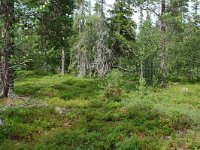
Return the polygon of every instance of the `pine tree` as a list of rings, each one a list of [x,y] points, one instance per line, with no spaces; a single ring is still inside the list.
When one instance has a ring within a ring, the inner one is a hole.
[[[14,10],[14,0],[5,0],[0,2],[0,13],[2,18],[1,19],[2,26],[1,27],[1,39],[3,40],[2,43],[2,48],[0,56],[1,56],[1,61],[0,66],[1,64],[0,75],[0,97],[13,97],[14,95],[14,70],[12,64],[12,60],[11,60],[13,56],[15,51],[14,34],[15,13]]]

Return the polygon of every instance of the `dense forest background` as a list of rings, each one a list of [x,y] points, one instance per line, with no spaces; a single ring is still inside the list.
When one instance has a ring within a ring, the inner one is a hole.
[[[108,6],[104,0],[97,0],[94,7],[91,5],[91,1],[83,0],[48,0],[44,1],[30,0],[26,1],[20,0],[5,0],[0,3],[1,20],[0,24],[1,38],[0,44],[1,58],[1,95],[4,97],[13,93],[14,71],[21,70],[42,70],[49,71],[54,73],[61,72],[61,74],[70,73],[83,77],[89,77],[104,76],[115,68],[132,74],[141,84],[152,85],[159,85],[166,87],[167,81],[186,81],[195,82],[200,80],[200,38],[199,1],[177,0],[116,0],[113,6]],[[140,18],[136,18],[139,13]]]
[[[0,150],[53,150],[72,150],[200,150],[200,28],[200,0],[112,0],[113,4],[109,1],[103,0],[0,0]]]

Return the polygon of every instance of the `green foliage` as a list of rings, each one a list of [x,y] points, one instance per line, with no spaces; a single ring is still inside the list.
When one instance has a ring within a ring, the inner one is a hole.
[[[102,83],[101,81],[100,87],[104,88],[109,87],[115,87],[124,89],[128,91],[134,90],[139,83],[138,81],[139,81],[135,74],[131,73],[124,72],[119,70],[120,69],[114,69],[109,73],[107,74],[103,81]]]
[[[30,108],[32,109],[23,109],[13,110],[15,109],[6,110],[5,112],[1,112],[0,115],[4,120],[4,125],[0,127],[0,130],[1,142],[6,139],[17,140],[23,140],[28,142],[38,138],[39,134],[45,131],[45,130],[49,130],[54,127],[59,126],[59,119],[61,122],[62,118],[59,115],[53,112],[53,109],[47,108],[39,108],[41,109],[34,108]]]
[[[45,99],[47,103],[51,106],[55,106],[55,105],[62,108],[62,107],[73,108],[82,108],[95,107],[93,108],[98,107],[102,105],[101,103],[97,101],[93,102],[91,101],[90,103],[88,100],[76,99],[69,100],[65,101],[62,99],[58,97],[53,97],[55,98],[47,98]]]
[[[3,99],[0,103],[0,149],[73,149],[86,149],[90,150],[99,149],[114,150],[145,149],[149,150],[166,149],[200,149],[200,85],[186,83],[189,81],[195,83],[200,82],[200,36],[198,2],[194,2],[193,12],[189,9],[188,0],[167,0],[165,9],[162,14],[157,14],[156,8],[161,0],[116,0],[108,18],[103,8],[104,0],[98,1],[95,7],[96,14],[92,14],[90,2],[83,0],[51,0],[47,1],[31,0],[12,0],[13,8],[5,7],[0,3],[1,16],[0,25],[1,36],[0,41],[0,95],[4,89],[4,83],[9,89],[12,83],[3,79],[9,79],[12,75],[10,68],[16,69],[15,78],[16,99]],[[53,74],[48,72],[58,72],[60,64],[60,51],[63,47],[66,52],[66,65],[70,65],[70,71],[81,76],[94,77],[98,75],[104,78],[78,78],[70,75],[62,76]],[[168,85],[166,89],[159,89],[163,74],[162,66],[166,66]],[[133,20],[133,9],[140,9],[140,27],[136,31],[136,25]],[[146,9],[147,18],[144,22],[144,13],[142,9]],[[152,12],[160,17],[152,17]],[[78,5],[74,11],[74,3]],[[7,68],[3,71],[4,63]],[[11,4],[8,0],[4,4]],[[4,8],[11,10],[6,12]],[[181,82],[174,83],[169,81]]]
[[[123,93],[122,89],[114,87],[107,87],[109,88],[105,89],[105,95],[104,93],[105,97],[106,98],[112,101],[116,101],[120,102],[121,100],[120,96],[121,98],[123,94]]]
[[[60,57],[60,52],[61,48],[66,48],[66,53],[67,62],[69,65],[69,56],[70,58],[69,49],[69,45],[70,41],[69,38],[72,34],[72,28],[73,20],[72,16],[74,8],[74,1],[70,0],[67,1],[63,0],[57,0],[55,1],[51,0],[47,2],[41,1],[36,0],[36,1],[31,0],[25,1],[22,0],[16,1],[15,14],[16,12],[15,35],[16,50],[14,58],[13,56],[13,61],[15,65],[15,68],[20,69],[36,69],[40,68],[49,71],[56,72],[58,67],[60,66],[60,61],[58,61]]]
[[[89,79],[77,78],[70,76],[58,76],[56,75],[43,77],[31,78],[31,72],[24,73],[23,78],[17,80],[16,85],[16,91],[22,96],[26,96],[20,93],[20,88],[24,88],[23,85],[29,84],[30,94],[32,93],[33,97],[37,97],[38,100],[29,99],[29,104],[42,103],[49,104],[42,107],[19,108],[5,107],[6,103],[2,102],[0,105],[0,117],[3,121],[3,125],[0,125],[0,149],[150,149],[154,150],[158,149],[181,148],[198,148],[200,144],[198,140],[200,136],[199,132],[200,122],[199,84],[193,85],[188,84],[186,85],[171,83],[168,89],[151,89],[145,94],[133,91],[126,92],[121,85],[121,81],[114,85],[122,88],[127,96],[115,96],[121,98],[120,102],[115,100],[106,101],[102,100],[100,93],[96,93],[98,89],[95,79]],[[64,100],[60,95],[51,91],[52,87],[48,85],[55,86],[59,94],[63,89],[66,93],[70,93],[74,90],[77,92],[77,96]],[[40,85],[40,91],[46,91],[45,96],[34,93],[34,86]],[[18,104],[27,107],[27,102],[19,98]],[[116,71],[113,75],[123,79],[123,74]],[[74,88],[65,90],[66,83]],[[56,107],[61,109],[65,112],[61,113],[56,111]],[[78,90],[81,86],[82,93]],[[89,88],[90,93],[84,88]],[[86,100],[83,95],[88,95]],[[112,79],[110,74],[108,79]]]
[[[123,77],[123,73],[121,71],[117,70],[112,70],[112,72],[111,72],[106,76],[105,81],[105,85],[109,87],[122,87],[124,82]]]
[[[153,26],[151,19],[151,18],[148,17],[147,20],[144,21],[140,28],[140,33],[138,34],[136,44],[137,42],[137,50],[134,52],[136,57],[135,56],[135,61],[136,61],[138,65],[136,66],[140,67],[140,82],[144,82],[148,85],[153,85],[154,83],[153,77],[154,78],[158,78],[158,74],[157,72],[158,68],[153,65],[158,64],[159,64],[158,54],[159,56],[158,48],[158,44],[159,32],[158,28]],[[154,74],[151,73],[154,72]]]
[[[111,16],[109,19],[110,19],[110,27],[111,45],[110,43],[113,52],[115,56],[114,60],[114,64],[119,64],[119,58],[127,57],[131,60],[133,53],[132,55],[133,48],[134,50],[135,36],[135,30],[134,30],[136,26],[134,22],[131,18],[132,16],[132,11],[131,4],[127,2],[129,1],[119,0],[114,3],[114,7],[113,8],[110,12]]]
[[[88,97],[95,96],[95,92],[99,90],[98,86],[96,82],[98,82],[98,80],[87,79],[77,78],[70,76],[61,76],[57,75],[49,76],[45,76],[41,78],[37,78],[43,74],[38,74],[40,75],[36,77],[34,73],[32,77],[31,76],[26,80],[23,79],[23,76],[27,76],[27,72],[18,72],[21,73],[21,79],[15,85],[16,89],[16,93],[20,95],[28,95],[35,98],[44,97],[42,98],[49,97],[56,97],[67,100],[72,99],[81,98],[88,99]]]
[[[133,74],[128,74],[123,72],[116,69],[117,70],[113,70],[108,74],[107,74],[103,81],[103,82],[100,83],[100,87],[103,88],[104,92],[103,91],[104,98],[105,98],[111,101],[121,101],[121,100],[124,96],[124,90],[129,91],[131,87],[132,89],[135,88],[137,83],[134,83],[134,81]]]
[[[31,78],[36,77],[34,78],[40,77],[47,76],[51,74],[52,73],[50,73],[46,71],[38,70],[28,71],[24,70],[20,70],[20,71],[15,72],[15,76],[16,80],[21,80],[29,78]]]
[[[116,146],[118,150],[128,150],[132,149],[133,150],[137,150],[141,149],[138,143],[139,141],[139,139],[133,136],[134,137],[124,139],[123,143],[117,143],[117,146]]]

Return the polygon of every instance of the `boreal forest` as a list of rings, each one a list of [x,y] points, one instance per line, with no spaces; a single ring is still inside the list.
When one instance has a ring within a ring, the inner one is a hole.
[[[200,149],[200,0],[0,0],[0,150],[196,150]]]

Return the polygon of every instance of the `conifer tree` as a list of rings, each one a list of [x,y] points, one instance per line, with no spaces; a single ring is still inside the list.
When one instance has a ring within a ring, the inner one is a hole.
[[[126,0],[116,0],[113,8],[110,12],[111,17],[110,18],[110,25],[111,33],[110,31],[111,41],[111,48],[114,54],[115,58],[114,65],[118,65],[121,58],[123,58],[122,59],[126,57],[128,58],[132,57],[132,53],[134,48],[135,36],[135,27],[136,27],[135,23],[132,19],[133,11],[130,3]]]
[[[3,25],[0,27],[1,35],[1,40],[2,47],[0,55],[1,59],[0,66],[0,97],[13,97],[14,95],[14,69],[12,65],[12,60],[11,60],[13,56],[15,51],[14,34],[15,13],[14,4],[14,0],[5,0],[0,2],[0,14],[1,18],[0,23]]]

